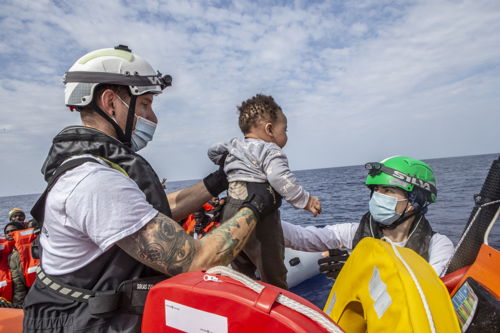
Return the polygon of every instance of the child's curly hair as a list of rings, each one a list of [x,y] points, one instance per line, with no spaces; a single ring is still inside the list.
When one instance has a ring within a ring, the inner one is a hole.
[[[245,101],[238,108],[239,114],[239,126],[244,135],[249,132],[251,128],[263,121],[274,123],[277,119],[278,113],[282,111],[281,107],[274,101],[273,97],[259,94]]]

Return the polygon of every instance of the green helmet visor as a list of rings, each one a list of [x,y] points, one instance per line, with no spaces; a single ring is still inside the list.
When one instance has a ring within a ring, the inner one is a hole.
[[[386,166],[381,163],[377,162],[370,162],[365,164],[365,169],[367,169],[370,176],[376,176],[382,173],[384,173],[395,178],[418,187],[433,194],[437,197],[437,189],[435,185],[429,182],[427,182],[421,179],[404,173],[395,169]]]

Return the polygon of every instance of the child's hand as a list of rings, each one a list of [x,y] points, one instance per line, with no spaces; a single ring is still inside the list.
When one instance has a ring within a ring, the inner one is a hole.
[[[320,201],[318,197],[314,196],[311,195],[307,204],[305,208],[304,209],[311,212],[312,213],[314,217],[321,213],[321,209],[322,210]]]

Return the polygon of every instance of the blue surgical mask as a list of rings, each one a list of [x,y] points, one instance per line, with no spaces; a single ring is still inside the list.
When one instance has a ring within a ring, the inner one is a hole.
[[[134,152],[136,152],[140,150],[146,146],[148,142],[152,140],[157,124],[144,118],[140,116],[136,116],[136,121],[135,128],[132,132],[131,139],[131,147]],[[124,105],[129,109],[129,105],[122,100],[119,96],[117,96]]]
[[[132,133],[131,140],[132,146],[131,148],[136,152],[145,147],[148,142],[152,140],[157,124],[142,117],[138,116],[137,115],[137,119],[136,123],[135,128]]]
[[[369,210],[372,217],[375,221],[385,225],[390,225],[402,216],[396,212],[396,206],[399,201],[405,201],[408,199],[398,200],[397,198],[390,196],[378,192],[374,192],[369,202]]]

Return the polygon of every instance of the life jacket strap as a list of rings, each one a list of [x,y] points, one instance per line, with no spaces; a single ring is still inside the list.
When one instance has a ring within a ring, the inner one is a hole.
[[[118,309],[121,293],[114,290],[106,291],[101,291],[95,292],[91,290],[71,286],[58,280],[44,272],[40,265],[37,270],[37,276],[41,283],[42,283],[51,291],[72,301],[88,303],[90,314],[97,315],[112,312]]]

